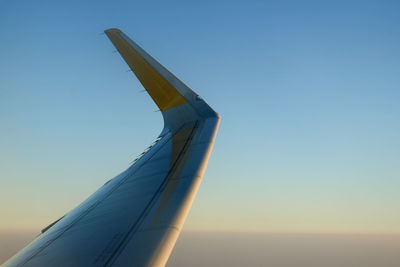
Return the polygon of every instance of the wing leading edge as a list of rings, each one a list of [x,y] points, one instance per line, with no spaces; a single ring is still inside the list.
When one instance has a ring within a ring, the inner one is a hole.
[[[128,169],[109,181],[83,202],[49,227],[30,244],[9,260],[3,265],[8,267],[13,266],[162,266],[166,263],[181,230],[204,173],[214,142],[219,123],[219,115],[208,106],[201,98],[118,29],[105,30],[106,34],[152,98],[162,113],[164,120],[164,127],[159,137]]]

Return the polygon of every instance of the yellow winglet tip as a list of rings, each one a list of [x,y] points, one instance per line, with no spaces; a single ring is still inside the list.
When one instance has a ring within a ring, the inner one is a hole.
[[[154,63],[157,65],[152,65],[148,60],[152,58],[143,50],[129,39],[129,41],[121,35],[122,31],[116,28],[111,28],[104,31],[130,68],[135,74],[143,86],[147,91],[161,111],[163,112],[167,110],[187,103],[187,101],[174,87],[169,80],[162,76],[157,68],[159,63]]]
[[[110,33],[114,32],[117,33],[122,32],[120,29],[116,28],[110,28],[103,31],[106,33]]]

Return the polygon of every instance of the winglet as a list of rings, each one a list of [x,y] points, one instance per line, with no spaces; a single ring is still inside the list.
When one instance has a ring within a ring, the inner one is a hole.
[[[141,52],[142,49],[138,49],[137,45],[129,42],[125,39],[121,30],[115,28],[104,31],[134,73],[162,112],[172,108],[187,103],[186,99],[152,66],[145,58]]]
[[[182,122],[195,120],[201,118],[215,116],[219,117],[217,113],[210,107],[195,93],[188,87],[133,41],[120,30],[115,28],[112,28],[104,31],[130,68],[147,91],[163,114],[166,127],[173,128],[178,127]]]

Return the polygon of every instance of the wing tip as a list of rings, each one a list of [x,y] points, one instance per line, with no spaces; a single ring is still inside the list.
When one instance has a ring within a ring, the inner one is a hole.
[[[119,28],[109,28],[104,31],[121,55],[122,57],[137,77],[163,114],[165,123],[169,125],[169,128],[178,128],[171,126],[177,123],[177,119],[184,121],[203,118],[216,117],[220,120],[220,115],[213,110],[202,98],[180,80],[172,73],[164,67],[156,60],[127,36]],[[175,111],[169,111],[177,107],[181,107]]]
[[[111,28],[104,30],[104,33],[107,33],[105,34],[110,33],[118,33],[122,32],[120,29],[116,28]]]

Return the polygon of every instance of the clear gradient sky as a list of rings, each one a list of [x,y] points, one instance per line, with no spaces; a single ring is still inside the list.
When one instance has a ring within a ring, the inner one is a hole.
[[[162,117],[148,95],[141,93],[142,87],[105,36],[100,34],[105,29],[117,26],[203,97],[222,117],[220,129],[207,171],[185,226],[184,231],[340,232],[400,233],[400,1],[73,1],[0,1],[0,230],[41,229],[81,202],[105,182],[128,167],[131,161],[153,141],[162,129]]]

